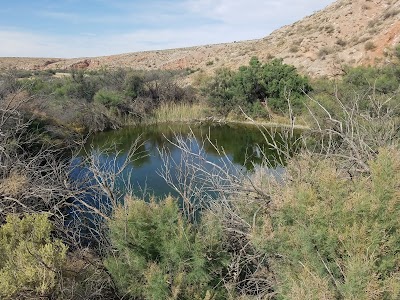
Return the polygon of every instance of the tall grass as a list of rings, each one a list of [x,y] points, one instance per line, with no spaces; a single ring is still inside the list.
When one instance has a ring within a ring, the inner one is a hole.
[[[166,103],[168,104],[163,104],[158,108],[156,110],[153,117],[153,122],[160,122],[158,123],[167,122],[186,122],[193,121],[206,118],[208,115],[208,107],[204,104],[201,103],[191,104],[184,103],[180,104],[170,103]]]

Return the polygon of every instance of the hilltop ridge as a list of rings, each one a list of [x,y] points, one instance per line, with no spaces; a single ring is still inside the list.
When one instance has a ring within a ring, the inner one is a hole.
[[[296,66],[300,72],[313,76],[325,75],[330,76],[340,74],[345,65],[354,66],[358,65],[379,64],[390,62],[391,51],[400,41],[400,1],[394,0],[338,0],[327,7],[290,25],[284,26],[262,39],[175,49],[128,53],[108,56],[67,59],[55,58],[0,58],[0,68],[14,67],[21,69],[37,70],[54,69],[68,69],[72,68],[94,70],[102,68],[108,68],[113,69],[121,67],[150,70],[155,69],[183,69],[202,70],[209,73],[220,67],[236,68],[247,63],[252,56],[258,56],[263,62],[275,57],[282,58],[284,62]]]

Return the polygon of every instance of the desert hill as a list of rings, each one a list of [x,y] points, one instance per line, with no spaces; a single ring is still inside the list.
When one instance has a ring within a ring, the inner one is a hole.
[[[261,61],[266,61],[274,57],[283,58],[285,63],[294,64],[301,72],[311,76],[326,75],[330,76],[340,74],[344,65],[363,65],[384,63],[390,61],[391,53],[394,47],[400,43],[400,0],[339,0],[326,8],[291,25],[282,27],[263,39],[176,49],[140,52],[98,57],[69,59],[41,58],[0,58],[0,68],[14,67],[21,69],[69,69],[73,68],[90,69],[128,67],[138,69],[185,69],[202,70],[209,73],[217,68],[224,67],[234,68],[247,63],[252,56],[258,56]]]

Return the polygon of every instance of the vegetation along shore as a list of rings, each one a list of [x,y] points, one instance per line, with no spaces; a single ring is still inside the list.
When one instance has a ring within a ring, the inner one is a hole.
[[[385,31],[384,39],[393,42],[382,50],[379,30],[397,25],[399,1],[342,1],[285,29],[306,34],[316,31],[345,34],[345,27],[306,26],[322,16],[360,6],[353,16],[377,16],[366,26],[370,40],[336,40],[334,47],[319,47],[321,61],[331,72],[322,73],[307,59],[307,68],[297,68],[278,55],[243,56],[247,60],[239,65],[222,64],[225,58],[202,61],[201,66],[135,68],[131,66],[90,68],[90,63],[65,65],[68,60],[49,61],[46,66],[26,69],[5,67],[0,70],[0,258],[0,299],[154,299],[206,300],[307,299],[400,299],[400,41]],[[159,196],[140,193],[130,179],[137,168],[149,162],[148,155],[155,155],[161,166],[151,169],[175,192]],[[349,46],[369,54],[357,63],[333,58],[334,50]],[[309,44],[295,39],[281,41],[282,53],[290,52],[294,64],[305,60],[295,54]],[[117,142],[124,143],[121,147],[106,142],[107,135],[98,140],[104,148],[95,146],[92,140],[102,132],[118,133]],[[156,132],[155,125],[166,130],[146,144],[143,127]],[[282,28],[269,37],[271,49],[279,49],[277,39],[282,36]],[[236,124],[221,130],[216,140],[210,133],[212,126]],[[228,151],[250,154],[238,163]],[[179,135],[171,123],[190,123]],[[259,145],[246,149],[245,140],[251,138]],[[210,124],[205,135],[195,124]],[[377,2],[389,7],[379,15]],[[255,47],[262,42],[248,41],[243,44]],[[222,49],[224,45],[215,45],[212,49]],[[157,149],[151,152],[149,143]],[[340,67],[331,67],[335,61]]]

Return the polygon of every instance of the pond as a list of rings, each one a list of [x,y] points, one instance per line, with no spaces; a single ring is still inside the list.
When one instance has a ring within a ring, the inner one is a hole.
[[[274,163],[279,157],[277,151],[268,146],[265,136],[256,126],[233,124],[222,125],[218,124],[162,124],[130,127],[119,130],[95,134],[89,141],[86,148],[86,153],[98,152],[101,162],[105,164],[114,164],[119,168],[127,158],[127,154],[132,144],[138,139],[140,140],[136,153],[132,158],[122,174],[122,178],[119,183],[120,189],[129,184],[137,196],[143,198],[151,196],[160,197],[170,194],[177,196],[175,192],[160,175],[165,163],[161,154],[164,148],[170,160],[177,163],[171,165],[170,172],[171,177],[176,177],[177,172],[182,172],[183,167],[180,163],[182,156],[182,149],[176,144],[183,141],[190,152],[201,155],[203,159],[219,165],[231,160],[230,168],[246,172],[250,172],[261,163],[265,156]],[[283,167],[278,164],[272,164],[269,169],[278,173],[283,173]]]

